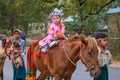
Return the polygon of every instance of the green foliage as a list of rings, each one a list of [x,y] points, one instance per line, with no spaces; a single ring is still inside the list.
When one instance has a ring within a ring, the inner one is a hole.
[[[114,60],[119,60],[120,62],[120,48],[119,50],[120,44],[119,45],[120,41],[120,38],[110,38],[108,44],[109,42],[108,46],[109,50],[110,50]]]
[[[68,33],[70,33],[69,30],[73,30],[72,32],[82,33],[87,34],[92,34],[92,32],[96,31],[98,25],[97,24],[103,16],[102,14],[110,7],[115,7],[119,5],[118,0],[1,0],[0,3],[0,28],[8,29],[8,30],[16,28],[24,28],[27,30],[31,30],[31,27],[27,25],[34,23],[44,23],[46,27],[47,24],[46,24],[48,20],[48,16],[51,11],[56,7],[60,9],[62,9],[64,14],[62,18],[64,19],[69,16],[73,16],[74,22],[73,22],[69,24],[71,27],[67,27],[68,31]],[[111,2],[110,3],[110,4],[107,3]],[[77,25],[77,30],[76,28]],[[73,31],[76,30],[78,31]],[[104,15],[105,17],[105,14]]]

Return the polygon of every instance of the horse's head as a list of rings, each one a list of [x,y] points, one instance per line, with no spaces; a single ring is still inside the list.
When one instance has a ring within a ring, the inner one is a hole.
[[[13,65],[14,65],[18,68],[22,67],[23,64],[22,63],[21,50],[20,44],[19,43],[9,39],[3,39],[2,44],[5,51],[6,56],[10,57],[8,58],[12,60]]]
[[[100,73],[100,69],[98,61],[98,46],[96,40],[94,38],[90,37],[87,38],[82,35],[76,35],[78,36],[74,36],[68,40],[71,41],[77,44],[75,45],[76,47],[76,51],[77,49],[76,53],[79,53],[78,57],[79,55],[79,59],[81,59],[82,63],[85,64],[86,68],[87,66],[87,71],[90,71],[90,75],[93,77],[95,77],[99,75]]]
[[[84,45],[83,44],[80,52],[80,56],[81,60],[85,65],[88,69],[86,70],[89,71],[90,71],[90,75],[93,77],[95,77],[99,75],[100,73],[100,69],[98,59],[98,46],[96,41],[95,38],[89,37],[86,38],[86,39],[82,41]]]

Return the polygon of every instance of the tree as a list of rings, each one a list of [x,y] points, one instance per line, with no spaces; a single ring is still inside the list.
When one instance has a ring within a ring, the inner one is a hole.
[[[46,27],[48,19],[49,12],[50,13],[53,9],[53,8],[57,7],[58,9],[62,9],[64,14],[62,18],[64,20],[66,17],[71,16],[74,18],[74,22],[71,22],[73,23],[67,26],[71,26],[73,27],[70,27],[71,30],[77,30],[77,33],[80,33],[91,34],[96,31],[98,24],[97,24],[105,15],[105,10],[106,12],[109,8],[110,7],[115,7],[120,5],[118,2],[118,0],[1,0],[0,5],[0,19],[1,23],[0,24],[0,28],[8,29],[9,30],[10,28],[11,32],[12,33],[15,28],[24,28],[27,30],[31,30],[29,24],[36,23],[44,23]],[[68,27],[66,28],[68,29],[70,28]],[[38,27],[40,27],[39,25]]]
[[[10,29],[12,34],[14,32],[12,31],[16,28],[25,28],[27,31],[30,27],[28,25],[29,23],[33,23],[40,22],[38,23],[46,22],[47,20],[48,13],[49,13],[54,6],[56,6],[57,3],[58,5],[57,1],[53,0],[47,1],[49,0],[1,0],[0,5],[1,10],[0,14],[1,12],[0,16],[1,15],[0,19],[2,23],[1,22],[1,26],[0,28],[4,28],[3,25],[6,24],[5,26],[8,27],[5,29]],[[6,18],[6,20],[4,19],[2,18]],[[7,21],[7,22],[4,21],[8,20]]]
[[[73,16],[75,21],[74,20],[75,25],[73,29],[78,33],[84,33],[88,35],[91,34],[97,30],[98,26],[98,22],[100,22],[100,20],[104,18],[105,15],[106,17],[106,13],[105,13],[110,7],[114,7],[112,6],[114,3],[114,6],[119,5],[115,3],[118,3],[118,0],[73,0],[75,1],[71,0],[67,0],[65,3],[65,0],[61,0],[64,1],[60,4],[62,5],[66,4],[64,7],[64,9],[67,9],[65,13],[70,13],[68,14]]]

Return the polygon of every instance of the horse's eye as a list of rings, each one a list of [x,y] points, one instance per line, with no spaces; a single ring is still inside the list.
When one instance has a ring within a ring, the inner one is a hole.
[[[89,54],[87,55],[92,56],[92,53],[90,52],[87,53]]]

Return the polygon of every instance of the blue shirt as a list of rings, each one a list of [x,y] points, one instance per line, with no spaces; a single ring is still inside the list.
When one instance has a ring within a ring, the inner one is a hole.
[[[24,56],[26,53],[26,45],[24,40],[20,39],[20,41],[19,41],[21,45],[21,50],[22,54],[20,55]]]

